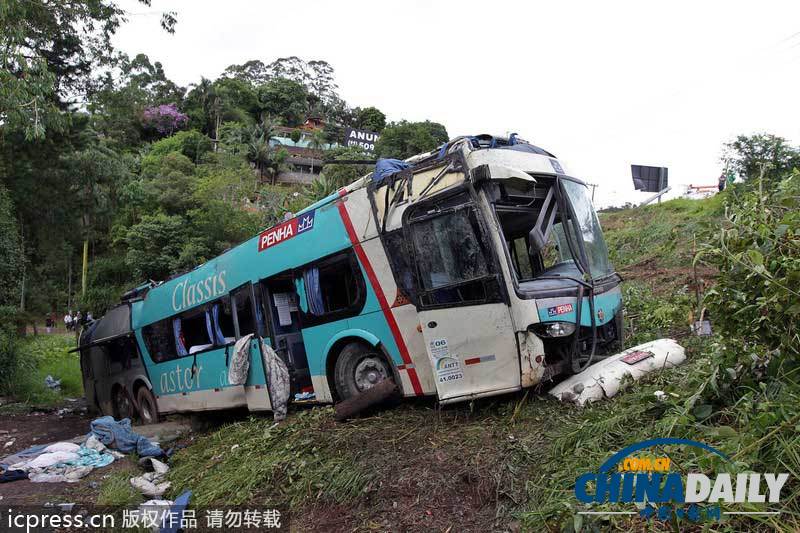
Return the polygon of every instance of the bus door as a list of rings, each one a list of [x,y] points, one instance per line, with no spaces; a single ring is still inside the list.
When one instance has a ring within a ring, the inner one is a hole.
[[[236,339],[241,339],[244,335],[252,334],[249,347],[249,368],[247,378],[244,387],[248,410],[254,411],[271,409],[271,401],[268,390],[261,344],[262,339],[270,345],[260,287],[247,283],[231,292],[232,307],[236,318],[234,322]]]
[[[431,205],[424,205],[410,213],[404,227],[415,266],[419,319],[431,364],[439,400],[462,399],[469,396],[486,396],[520,389],[520,372],[518,352],[510,310],[504,301],[502,278],[494,266],[487,239],[483,238],[476,208],[467,195],[463,193]]]
[[[311,386],[310,372],[303,338],[299,300],[294,274],[290,271],[282,273],[261,282],[263,293],[263,301],[267,316],[270,331],[271,345],[287,366],[290,374],[292,394],[298,393]]]

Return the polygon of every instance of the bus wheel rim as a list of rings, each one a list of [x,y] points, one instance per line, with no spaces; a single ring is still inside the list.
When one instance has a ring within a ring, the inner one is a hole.
[[[354,371],[354,378],[356,386],[359,391],[367,390],[388,377],[387,371],[382,361],[376,357],[366,357],[359,362]]]

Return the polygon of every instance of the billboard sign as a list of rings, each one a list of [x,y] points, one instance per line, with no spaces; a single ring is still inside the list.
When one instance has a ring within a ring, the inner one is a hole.
[[[367,152],[371,153],[375,151],[375,145],[380,137],[379,133],[353,128],[349,128],[346,130],[345,145],[348,147],[355,147]]]
[[[631,165],[632,176],[635,189],[646,192],[659,192],[668,187],[668,169],[665,167],[659,167],[639,165]]]

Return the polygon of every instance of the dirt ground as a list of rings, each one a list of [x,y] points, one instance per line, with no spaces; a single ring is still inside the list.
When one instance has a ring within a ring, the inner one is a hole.
[[[89,424],[92,418],[85,410],[83,404],[79,401],[62,409],[69,409],[71,413],[56,409],[44,411],[36,411],[20,414],[0,414],[0,444],[3,448],[0,456],[4,457],[18,452],[36,444],[46,444],[73,439],[84,435],[89,432]],[[103,469],[97,469],[77,483],[33,483],[27,480],[23,480],[0,484],[0,505],[34,505],[39,506],[48,503],[93,502],[99,490],[100,480],[121,466],[116,462]]]
[[[40,410],[17,414],[0,414],[0,458],[16,453],[34,445],[68,441],[88,434],[93,416],[87,413],[82,399],[58,409]],[[95,504],[103,481],[116,472],[124,470],[139,473],[140,469],[132,459],[126,457],[115,461],[106,467],[96,469],[76,483],[33,483],[27,480],[22,480],[0,484],[0,506],[42,506],[46,504],[71,503]],[[135,431],[151,439],[167,442],[186,428],[182,421],[169,421],[155,426],[135,427]]]

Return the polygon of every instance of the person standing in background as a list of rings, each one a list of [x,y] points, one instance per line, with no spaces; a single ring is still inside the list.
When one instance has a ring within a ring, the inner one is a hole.
[[[724,172],[722,173],[721,173],[718,179],[718,189],[720,192],[724,190],[727,183],[727,177]]]
[[[72,314],[70,309],[67,314],[66,314],[63,319],[65,326],[66,331],[70,331],[72,327],[73,319]]]

